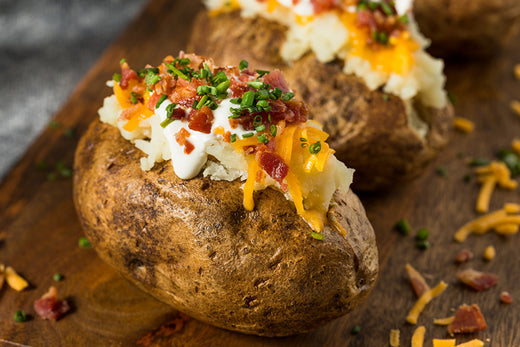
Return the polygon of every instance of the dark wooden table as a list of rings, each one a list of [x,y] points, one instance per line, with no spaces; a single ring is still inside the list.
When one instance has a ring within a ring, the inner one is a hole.
[[[308,334],[276,339],[255,337],[224,331],[182,316],[169,307],[142,293],[99,260],[94,250],[78,248],[78,241],[82,233],[72,202],[71,179],[48,180],[47,176],[59,161],[71,168],[77,139],[95,117],[104,97],[111,91],[103,85],[118,68],[118,61],[125,56],[134,67],[157,63],[167,54],[174,54],[186,46],[191,20],[202,5],[187,1],[156,0],[150,3],[118,40],[114,42],[76,88],[55,119],[62,127],[44,131],[0,185],[0,262],[12,266],[30,281],[30,288],[18,293],[5,285],[0,294],[0,341],[31,345],[129,345],[138,342],[147,345],[181,345],[304,346],[319,345],[342,346],[386,346],[390,329],[400,328],[402,346],[409,345],[414,327],[405,322],[406,315],[413,305],[415,297],[405,275],[404,264],[409,263],[424,274],[431,287],[443,279],[450,285],[444,294],[426,307],[418,322],[427,327],[426,339],[447,337],[446,328],[433,325],[432,319],[452,315],[453,309],[464,303],[480,305],[489,326],[486,331],[458,337],[457,343],[476,338],[490,341],[487,346],[520,346],[519,235],[505,238],[492,233],[471,237],[463,244],[454,243],[453,236],[456,229],[475,216],[474,205],[478,190],[476,182],[465,183],[462,178],[471,171],[466,160],[473,157],[492,157],[499,149],[509,147],[512,139],[520,136],[520,118],[509,109],[509,101],[520,96],[520,81],[514,79],[512,70],[515,63],[520,63],[520,35],[515,38],[512,45],[493,60],[481,61],[451,61],[447,63],[448,89],[457,96],[456,113],[475,121],[476,131],[468,135],[454,133],[450,145],[420,179],[387,193],[361,196],[377,235],[381,270],[377,285],[368,300],[352,313]],[[35,316],[32,305],[52,285],[56,285],[60,296],[72,302],[73,312],[57,322],[44,321]],[[485,292],[474,292],[460,285],[455,276],[456,271],[469,266],[498,274],[499,285]],[[421,227],[429,228],[431,247],[425,251],[416,248],[413,235],[403,236],[392,229],[396,220],[406,216],[415,231]],[[500,208],[504,202],[520,202],[520,193],[498,190],[492,197],[491,209]],[[455,254],[462,248],[472,249],[476,256],[468,265],[456,266],[453,261]],[[487,245],[496,246],[497,258],[490,262],[483,261],[481,255]],[[14,323],[13,315],[20,308],[33,317],[25,323]],[[500,304],[498,297],[502,290],[508,290],[516,300],[510,305]],[[47,170],[37,170],[36,163],[44,161],[51,165]],[[64,274],[64,280],[57,283],[51,277],[57,272]],[[436,174],[435,168],[446,167],[447,178]],[[361,325],[360,334],[352,335],[350,331],[353,325]],[[74,129],[75,136],[69,138],[67,129]]]

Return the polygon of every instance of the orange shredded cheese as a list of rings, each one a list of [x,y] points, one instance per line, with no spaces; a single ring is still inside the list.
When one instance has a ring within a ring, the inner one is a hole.
[[[516,152],[516,154],[520,155],[520,139],[518,139],[514,138],[512,142],[511,147],[514,152]]]
[[[15,271],[12,267],[8,266],[9,267],[6,267],[4,272],[5,276],[5,279],[8,285],[12,288],[18,291],[22,291],[24,289],[28,286],[28,282],[18,274]]]
[[[426,331],[424,326],[419,326],[414,332],[412,336],[411,343],[411,347],[423,347],[424,341],[425,331]]]
[[[511,101],[510,106],[514,113],[515,112],[519,117],[520,115],[520,101],[516,100],[512,100],[514,101]]]
[[[466,133],[470,133],[474,131],[475,126],[473,122],[466,118],[460,117],[454,117],[453,125],[455,129],[461,132]]]
[[[514,75],[519,81],[520,79],[520,64],[516,64],[514,67]]]
[[[389,337],[389,342],[391,347],[399,347],[400,343],[400,330],[398,329],[391,329]]]
[[[456,317],[452,316],[450,317],[434,319],[434,321],[433,321],[435,325],[439,325],[446,326],[452,323],[455,318]]]
[[[505,204],[504,209],[498,210],[473,220],[467,223],[459,229],[457,231],[454,236],[454,239],[459,242],[463,242],[471,233],[479,234],[483,234],[492,229],[501,234],[513,234],[518,232],[518,227],[520,224],[520,215],[516,215],[515,213],[520,210],[520,206],[516,204],[507,203],[509,204]]]
[[[411,324],[416,324],[418,318],[420,314],[423,310],[426,305],[434,298],[442,293],[446,289],[447,285],[443,280],[437,286],[426,292],[418,299],[414,306],[410,311],[407,317],[406,316],[406,321]]]
[[[513,190],[517,188],[518,183],[514,180],[511,179],[511,173],[505,164],[506,163],[494,161],[486,166],[476,168],[475,171],[478,176],[478,180],[482,185],[476,203],[476,211],[480,213],[488,213],[491,196],[497,184],[503,188]]]
[[[254,206],[253,193],[257,175],[257,173],[260,168],[257,162],[254,158],[249,158],[248,169],[248,177],[245,184],[243,189],[244,191],[243,202],[244,208],[250,211],[253,210]]]
[[[483,254],[483,258],[488,261],[490,261],[494,259],[496,255],[496,251],[494,247],[491,245],[487,247],[486,248]]]
[[[484,342],[480,340],[476,339],[472,339],[474,340],[468,341],[469,342],[459,344],[454,347],[482,347],[484,346]]]
[[[455,339],[434,339],[432,340],[433,344],[433,347],[455,347],[456,341]]]

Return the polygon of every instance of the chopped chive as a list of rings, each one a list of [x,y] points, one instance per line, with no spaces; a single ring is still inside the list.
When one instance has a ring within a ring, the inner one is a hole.
[[[282,90],[278,88],[274,88],[269,94],[271,99],[276,100],[280,98],[282,96],[283,92]]]
[[[44,161],[39,161],[41,162],[37,162],[36,165],[37,170],[42,171],[46,171],[48,168],[48,163]]]
[[[275,137],[277,133],[277,128],[273,123],[270,127],[270,131],[272,136]]]
[[[455,94],[451,92],[448,91],[447,95],[449,100],[450,101],[452,105],[456,105],[457,103],[457,98]]]
[[[253,136],[255,134],[252,132],[248,132],[250,133],[246,133],[242,135],[242,138],[248,138]]]
[[[325,240],[324,239],[324,235],[321,233],[311,232],[311,236],[315,239],[321,241]]]
[[[54,172],[50,173],[47,176],[47,180],[50,181],[54,181],[58,178],[57,177],[56,173],[52,173]]]
[[[237,140],[237,134],[231,134],[230,138],[230,142],[233,143]]]
[[[233,104],[240,104],[242,100],[241,98],[232,98],[234,99],[230,99],[230,102]]]
[[[268,101],[266,100],[260,100],[257,102],[257,106],[263,108],[265,110],[270,109],[270,105]]]
[[[260,89],[264,87],[264,82],[256,80],[255,81],[251,81],[247,82],[247,85],[251,87],[256,89]]]
[[[166,94],[162,94],[158,100],[155,106],[155,109],[158,109],[160,106],[168,97]]]
[[[218,104],[215,101],[211,100],[208,104],[207,106],[212,110],[216,110],[218,108]]]
[[[68,138],[73,138],[74,136],[74,129],[70,128],[67,128],[64,133],[64,136]]]
[[[256,115],[253,120],[253,126],[255,126],[255,127],[261,124],[263,119],[261,115]]]
[[[472,167],[485,166],[490,164],[490,160],[489,160],[485,158],[474,158],[467,164]]]
[[[63,275],[59,273],[55,273],[53,276],[53,280],[57,282],[61,281],[63,279]]]
[[[226,93],[227,95],[227,89],[228,89],[230,85],[230,81],[228,80],[220,83],[216,88],[218,94],[221,94]]]
[[[168,105],[165,109],[167,114],[167,118],[171,118],[171,117],[173,113],[174,108],[175,110],[176,104],[174,103],[172,103]]]
[[[282,100],[287,101],[291,100],[294,97],[294,93],[292,92],[286,92],[288,93],[284,93],[281,97],[282,97]]]
[[[354,325],[356,326],[353,326],[351,330],[351,334],[355,335],[359,333],[361,329],[362,328],[358,325]]]
[[[388,94],[383,94],[383,100],[386,102],[390,101],[388,100],[390,99]]]
[[[262,143],[267,144],[269,141],[266,136],[265,134],[260,134],[262,135],[257,136],[258,141]]]
[[[302,144],[301,142],[301,147],[304,148],[306,148],[308,145],[308,143],[304,142]]]
[[[49,127],[53,129],[57,129],[61,128],[62,124],[59,121],[51,120],[48,125]]]
[[[416,237],[417,240],[427,240],[429,236],[429,230],[425,228],[422,228],[418,230]]]
[[[241,71],[247,68],[248,66],[248,62],[245,60],[241,60],[239,64],[239,70]]]
[[[393,11],[391,7],[384,1],[381,1],[380,4],[381,7],[383,12],[387,15],[389,16],[393,15]]]
[[[223,72],[221,71],[216,74],[215,74],[213,78],[211,78],[211,81],[213,85],[218,85],[223,82],[228,80],[228,78],[226,74]]]
[[[253,91],[248,91],[244,93],[242,97],[242,101],[240,105],[241,105],[242,108],[246,108],[252,106],[253,104],[255,92]]]
[[[68,178],[72,177],[73,172],[71,171],[73,170],[66,168],[64,168],[59,171],[59,172],[62,178]]]
[[[262,101],[260,100],[265,100],[269,98],[269,92],[267,90],[263,89],[258,89],[260,90],[256,91],[255,97],[256,99]]]
[[[119,83],[122,77],[121,73],[114,73],[112,77],[112,78],[115,82]]]
[[[447,177],[448,175],[447,169],[445,167],[441,166],[436,169],[436,173],[440,176],[443,177]]]
[[[167,118],[159,124],[163,128],[165,128],[174,121],[174,119],[168,118]]]
[[[119,63],[121,65],[125,63],[126,61],[126,59],[124,58],[122,58]]]
[[[300,140],[302,142],[307,142],[307,139],[303,137],[301,137]]]
[[[135,105],[136,103],[137,105],[138,99],[142,97],[142,95],[134,92],[132,90],[131,95],[131,100],[130,98],[131,103]]]
[[[166,63],[165,65],[167,66],[169,70],[168,71],[175,76],[177,76],[185,80],[189,81],[191,79],[183,73],[183,72],[178,69],[172,64]]]
[[[255,129],[257,132],[261,132],[265,130],[266,128],[264,124],[263,124],[256,126]]]
[[[271,71],[265,70],[256,70],[256,72],[259,76],[257,77],[260,78],[269,73]]]
[[[318,141],[310,145],[309,150],[311,154],[316,154],[320,152],[321,150],[321,141]]]
[[[430,246],[429,242],[427,241],[429,240],[418,240],[416,244],[419,249],[425,250],[429,248]]]
[[[501,161],[505,163],[511,173],[512,176],[516,176],[520,174],[520,159],[518,155],[514,152],[511,150],[507,149],[503,149],[498,153],[498,157]]]
[[[396,224],[395,227],[400,233],[404,235],[408,235],[409,234],[411,230],[410,226],[408,222],[405,218],[401,218]]]
[[[400,15],[399,20],[401,23],[406,25],[409,24],[409,19],[407,15],[406,14],[401,16]]]
[[[155,84],[160,81],[161,77],[155,73],[153,71],[149,70],[146,75],[145,80],[146,85],[149,87],[153,86]]]
[[[24,311],[20,310],[19,310],[15,312],[14,317],[15,322],[25,322],[27,319],[27,317]]]
[[[81,237],[78,241],[79,247],[82,248],[87,249],[92,248],[92,246],[89,240],[85,237]]]
[[[196,105],[194,102],[193,108],[200,110],[205,104],[208,100],[208,96],[206,95],[204,95]]]

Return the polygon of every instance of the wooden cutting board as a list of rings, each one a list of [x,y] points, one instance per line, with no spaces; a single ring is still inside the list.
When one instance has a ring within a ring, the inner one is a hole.
[[[118,68],[118,61],[124,57],[134,66],[158,63],[167,54],[175,54],[185,46],[189,35],[191,20],[202,5],[189,1],[156,0],[151,2],[118,40],[114,42],[76,88],[55,119],[62,127],[46,129],[7,176],[0,186],[0,262],[12,266],[30,281],[30,287],[21,293],[4,286],[0,293],[0,342],[30,345],[141,345],[286,346],[386,346],[390,329],[400,329],[402,346],[409,345],[414,327],[405,322],[406,315],[416,300],[405,275],[404,264],[409,263],[424,274],[431,287],[443,279],[450,284],[447,291],[428,305],[418,322],[426,326],[427,347],[433,338],[447,338],[446,328],[433,325],[432,319],[453,315],[453,309],[464,303],[480,305],[488,324],[487,331],[457,337],[457,343],[476,338],[488,340],[491,346],[520,346],[520,288],[519,284],[520,262],[517,249],[520,242],[520,234],[506,238],[491,234],[472,236],[463,244],[454,243],[453,235],[457,228],[476,216],[473,209],[479,186],[473,181],[464,184],[463,177],[471,171],[466,161],[473,157],[492,157],[499,149],[508,147],[515,136],[520,137],[520,120],[509,108],[510,99],[520,99],[520,81],[515,80],[512,70],[515,63],[520,63],[520,35],[511,46],[493,60],[481,61],[450,61],[447,68],[448,88],[457,98],[456,113],[475,121],[477,131],[467,135],[454,133],[450,145],[421,178],[406,186],[397,187],[390,193],[361,196],[377,235],[381,268],[379,280],[369,299],[352,313],[308,334],[278,339],[242,335],[215,328],[190,319],[141,292],[100,261],[93,250],[77,247],[82,233],[72,202],[71,179],[47,180],[58,162],[71,167],[76,143],[110,91],[104,84]],[[74,310],[58,322],[45,321],[35,316],[32,304],[52,285],[57,286],[60,297],[67,298]],[[474,292],[462,286],[454,276],[458,270],[469,266],[498,274],[499,285],[485,292]],[[492,196],[491,209],[500,208],[505,201],[520,203],[520,193],[499,190]],[[424,251],[415,247],[414,232],[421,227],[429,228],[431,248]],[[476,257],[468,264],[458,267],[453,261],[455,254],[463,248],[471,249]],[[400,217],[408,218],[414,230],[411,236],[402,236],[392,228]],[[482,253],[487,245],[495,245],[497,258],[489,263],[482,260]],[[32,319],[24,323],[14,323],[13,314],[21,309],[30,314]],[[516,300],[510,305],[500,304],[499,292],[508,290]],[[62,282],[53,282],[52,275],[58,272],[64,275]],[[39,171],[36,167],[39,162],[49,163],[48,170]],[[438,166],[446,168],[447,178],[435,173]],[[362,327],[359,335],[350,334],[354,324]],[[68,129],[74,129],[75,136],[69,137]]]

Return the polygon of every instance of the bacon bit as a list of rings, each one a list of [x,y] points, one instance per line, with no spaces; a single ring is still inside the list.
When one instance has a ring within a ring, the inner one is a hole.
[[[57,289],[53,286],[51,286],[48,292],[44,294],[41,298],[35,301],[33,307],[37,314],[43,319],[57,320],[60,318],[70,310],[70,306],[66,300],[61,300],[57,301]]]
[[[483,254],[483,258],[488,261],[490,261],[494,259],[496,255],[496,251],[494,247],[490,245],[491,246],[486,247],[486,248]]]
[[[194,146],[190,141],[186,140],[185,144],[184,153],[188,155],[193,151],[195,147]]]
[[[120,115],[119,114],[118,120],[129,120],[139,110],[141,106],[138,104],[136,104],[132,106],[123,110]]]
[[[154,93],[150,98],[148,101],[147,106],[149,110],[154,111],[157,103],[161,96],[162,95],[158,93]]]
[[[265,83],[270,84],[273,88],[277,88],[281,89],[283,93],[286,93],[290,91],[288,87],[287,83],[283,75],[280,70],[277,69],[263,76],[263,80]]]
[[[119,83],[120,87],[123,89],[127,89],[129,84],[130,79],[138,79],[138,76],[136,72],[128,67],[128,65],[125,61],[125,63],[121,65],[121,79]]]
[[[461,132],[465,133],[469,133],[473,132],[475,126],[473,122],[468,119],[461,117],[454,117],[453,125],[455,129]]]
[[[265,172],[274,179],[280,183],[282,183],[283,179],[288,175],[289,167],[278,154],[274,153],[266,152],[262,152],[260,156],[260,160],[259,161],[260,165]]]
[[[463,303],[458,309],[456,313],[454,321],[448,326],[448,332],[452,335],[456,333],[470,333],[484,330],[488,327],[478,305],[474,304],[470,306]]]
[[[208,134],[210,133],[214,118],[212,110],[208,106],[203,106],[200,110],[190,109],[188,116],[188,127],[193,130]]]
[[[511,304],[513,301],[513,299],[510,293],[506,291],[504,291],[500,294],[500,298],[501,302],[507,304]]]
[[[457,278],[463,282],[463,283],[477,291],[480,291],[488,289],[498,284],[498,278],[495,274],[480,272],[470,268],[463,271],[457,273]]]
[[[200,80],[194,79],[190,82],[180,78],[176,82],[176,86],[171,95],[170,98],[173,102],[179,105],[186,107],[191,107],[198,96],[197,91],[198,86],[202,85],[202,82]]]
[[[434,324],[439,325],[448,325],[452,323],[455,318],[456,317],[452,316],[450,317],[434,319]]]
[[[410,264],[406,264],[406,270],[409,277],[414,290],[417,296],[417,297],[421,297],[423,294],[431,289],[426,282],[423,276],[413,268]]]
[[[455,257],[455,261],[457,264],[461,264],[466,262],[473,258],[473,254],[470,250],[466,249],[464,249],[457,253],[457,254]]]
[[[338,2],[334,0],[311,0],[312,5],[314,10],[314,13],[317,14],[333,9],[337,7]]]
[[[248,78],[243,81],[233,76],[233,77],[230,78],[230,84],[229,88],[233,97],[235,98],[240,97],[242,97],[244,93],[250,90],[254,90],[255,89],[247,85],[247,80],[249,80],[249,78]],[[240,77],[244,76],[245,75],[240,75]]]
[[[400,330],[398,329],[391,329],[389,337],[389,342],[391,347],[399,347],[400,343]]]
[[[510,104],[511,109],[519,116],[520,116],[520,101],[516,100],[512,100]]]

